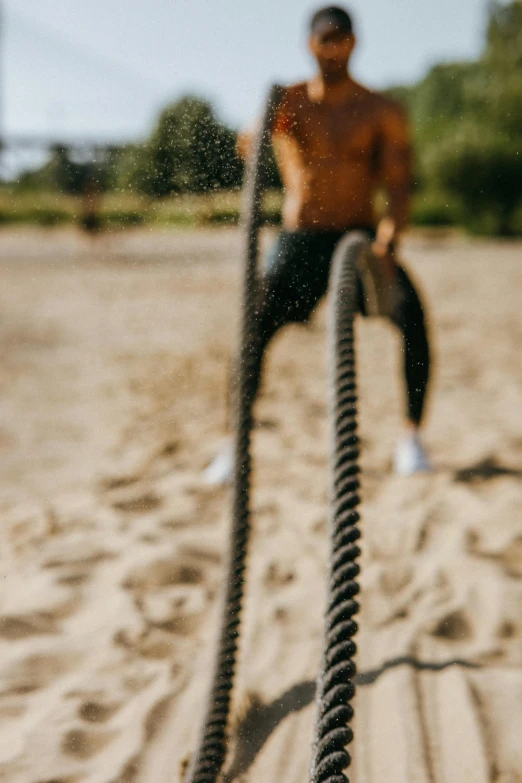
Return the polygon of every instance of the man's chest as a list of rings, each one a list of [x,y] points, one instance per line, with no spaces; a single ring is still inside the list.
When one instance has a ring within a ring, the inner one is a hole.
[[[294,137],[304,156],[313,160],[324,160],[335,159],[338,163],[356,161],[371,163],[378,153],[379,137],[379,126],[377,114],[372,106],[332,106],[310,103],[296,112]]]

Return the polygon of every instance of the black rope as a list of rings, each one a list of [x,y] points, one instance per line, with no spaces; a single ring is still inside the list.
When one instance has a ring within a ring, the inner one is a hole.
[[[331,437],[330,536],[330,562],[323,659],[316,692],[317,713],[310,783],[347,783],[344,772],[351,760],[346,748],[354,736],[348,725],[353,717],[352,701],[355,691],[355,665],[352,659],[357,649],[352,639],[358,628],[353,618],[359,607],[354,597],[360,592],[356,579],[360,570],[356,560],[360,553],[356,542],[360,537],[359,522],[358,440],[356,432],[356,379],[353,325],[356,308],[356,262],[367,241],[364,233],[352,232],[341,240],[334,253],[329,288],[330,305],[329,318],[329,364]]]
[[[358,528],[358,441],[356,433],[356,392],[353,329],[353,321],[356,305],[356,260],[367,240],[364,234],[352,233],[341,241],[334,255],[330,286],[331,306],[329,336],[332,438],[331,492],[330,515],[331,549],[328,607],[326,618],[324,657],[316,695],[318,710],[311,773],[311,783],[347,783],[343,772],[351,761],[345,748],[353,736],[348,724],[354,714],[350,702],[354,694],[355,665],[352,660],[356,648],[352,638],[358,629],[353,617],[359,608],[355,598],[359,590],[356,580],[360,569],[355,561],[360,553],[356,543],[360,536]],[[257,261],[265,160],[273,115],[281,96],[281,88],[273,87],[248,166],[243,208],[246,264],[245,268],[240,355],[234,413],[236,417],[234,479],[232,502],[232,520],[220,632],[208,705],[199,740],[186,777],[187,783],[215,783],[225,761],[230,707],[237,655],[247,549],[250,527],[250,444],[253,421],[254,379],[258,334],[255,313],[258,284]]]
[[[227,740],[227,731],[238,647],[246,558],[250,527],[250,474],[251,470],[250,445],[253,421],[254,379],[258,333],[255,317],[255,309],[258,286],[257,266],[259,231],[261,223],[261,205],[267,148],[270,144],[272,119],[281,95],[281,87],[274,86],[271,90],[262,123],[249,158],[243,204],[244,253],[246,260],[243,289],[243,301],[240,355],[234,411],[235,419],[235,456],[232,501],[232,520],[220,632],[208,705],[198,744],[186,777],[187,783],[215,783],[225,760]]]

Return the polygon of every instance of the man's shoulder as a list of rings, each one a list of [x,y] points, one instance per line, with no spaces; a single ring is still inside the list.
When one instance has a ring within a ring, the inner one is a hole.
[[[299,83],[290,85],[283,88],[274,120],[273,131],[280,134],[291,134],[294,132],[298,118],[305,103],[307,95],[307,82],[301,82]]]
[[[302,82],[283,87],[279,102],[276,109],[272,127],[272,132],[277,135],[294,135],[298,122],[298,118],[306,97],[306,82]]]
[[[361,84],[358,84],[360,98],[367,103],[379,113],[393,115],[400,117],[406,117],[407,113],[403,105],[396,99],[385,93],[373,90]],[[301,81],[283,87],[281,99],[289,105],[299,106],[309,97],[309,85],[307,81]]]
[[[307,97],[308,91],[308,86],[306,81],[302,81],[300,82],[284,86],[282,92],[281,100],[289,104],[296,104],[302,101],[303,98]]]
[[[364,88],[368,101],[374,106],[377,113],[385,117],[389,116],[398,119],[406,119],[407,115],[405,108],[400,102],[388,95],[388,94]]]

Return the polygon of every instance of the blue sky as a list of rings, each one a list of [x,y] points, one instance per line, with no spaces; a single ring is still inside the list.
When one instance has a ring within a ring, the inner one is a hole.
[[[71,138],[80,136],[109,138],[138,138],[148,132],[160,107],[185,92],[194,92],[213,100],[222,118],[236,126],[248,123],[256,112],[271,81],[291,82],[307,77],[313,66],[306,49],[306,19],[322,3],[305,0],[266,0],[256,3],[245,0],[44,0],[3,0],[4,32],[2,60],[3,77],[1,119],[7,133],[41,134]],[[353,64],[354,75],[369,85],[376,88],[418,80],[434,62],[477,57],[481,49],[486,19],[486,0],[351,0],[347,5],[355,15],[359,44]]]

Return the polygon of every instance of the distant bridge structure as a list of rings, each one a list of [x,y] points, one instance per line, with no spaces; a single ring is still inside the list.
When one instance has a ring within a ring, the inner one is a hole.
[[[82,138],[64,139],[33,135],[6,135],[0,139],[0,179],[9,182],[17,179],[21,172],[42,166],[49,158],[53,151],[60,149],[67,151],[71,158],[77,162],[86,163],[104,163],[112,153],[131,145],[140,145],[141,141],[133,140],[107,140],[92,138]]]
[[[15,180],[22,171],[37,168],[45,163],[52,151],[60,147],[66,150],[78,162],[103,162],[110,153],[132,144],[140,144],[140,139],[60,138],[59,131],[54,138],[50,135],[9,133],[5,127],[6,113],[6,83],[7,73],[4,60],[8,22],[11,36],[14,29],[27,41],[36,41],[47,54],[50,63],[58,55],[66,65],[78,66],[94,74],[118,94],[124,93],[134,100],[144,100],[152,95],[157,97],[158,103],[166,100],[166,91],[152,80],[130,67],[100,53],[76,44],[63,37],[56,31],[22,12],[16,7],[15,0],[11,3],[0,0],[0,180],[9,181]],[[26,100],[30,100],[29,89]]]
[[[0,139],[0,147],[4,150],[9,150],[50,152],[60,147],[76,154],[102,154],[109,151],[114,151],[130,143],[126,140],[118,141],[108,141],[97,139],[82,138],[70,139],[62,139],[31,135],[8,135]]]

